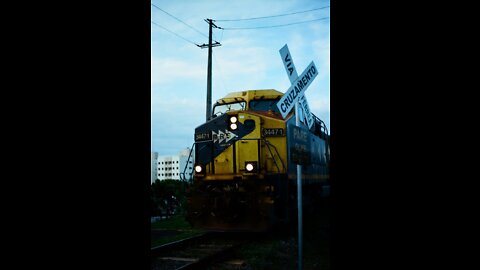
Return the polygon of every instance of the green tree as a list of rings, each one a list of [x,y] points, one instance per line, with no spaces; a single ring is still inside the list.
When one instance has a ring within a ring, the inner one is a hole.
[[[162,181],[156,180],[151,187],[151,193],[152,215],[159,215],[161,212],[169,215],[174,213],[176,214],[180,214],[185,212],[186,203],[185,190],[186,189],[184,181],[172,180],[166,180]]]

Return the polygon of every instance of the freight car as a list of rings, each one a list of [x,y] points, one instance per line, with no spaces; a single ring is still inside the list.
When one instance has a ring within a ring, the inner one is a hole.
[[[216,102],[213,108],[212,118],[195,129],[195,160],[193,181],[188,190],[187,220],[195,227],[209,230],[230,231],[264,231],[274,225],[295,220],[297,186],[296,177],[297,167],[293,160],[301,160],[308,165],[302,166],[303,199],[305,206],[329,192],[329,135],[325,124],[314,115],[315,123],[310,129],[304,125],[304,139],[308,141],[308,149],[303,149],[303,155],[298,156],[298,152],[292,148],[295,119],[294,111],[283,119],[276,105],[284,93],[271,89],[269,90],[253,90],[231,93]]]

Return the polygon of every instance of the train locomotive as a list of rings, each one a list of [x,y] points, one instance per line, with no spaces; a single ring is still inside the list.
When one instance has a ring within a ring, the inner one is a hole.
[[[308,148],[300,158],[292,147],[293,136],[291,130],[295,124],[295,112],[292,112],[283,119],[276,104],[284,94],[271,88],[266,90],[251,90],[231,93],[220,99],[214,104],[212,116],[208,121],[195,129],[193,180],[187,192],[187,220],[193,227],[218,231],[265,231],[275,225],[282,224],[296,219],[297,169],[294,159],[302,158],[305,163],[302,167],[303,203],[307,205],[322,196],[329,196],[329,134],[324,122],[314,115],[314,124],[310,129],[302,123],[303,130],[307,131]]]

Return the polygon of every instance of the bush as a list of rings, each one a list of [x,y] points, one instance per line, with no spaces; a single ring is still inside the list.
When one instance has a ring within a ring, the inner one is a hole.
[[[186,210],[186,202],[185,191],[188,185],[186,182],[175,180],[166,180],[160,181],[157,179],[151,186],[151,216],[156,216],[164,214],[171,215],[180,213],[184,213]]]

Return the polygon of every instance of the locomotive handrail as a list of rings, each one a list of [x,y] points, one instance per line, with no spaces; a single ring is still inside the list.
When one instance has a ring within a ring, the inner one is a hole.
[[[322,120],[312,113],[313,118],[314,116],[315,122],[318,122],[320,126],[320,134],[319,134],[321,137],[322,130],[323,128],[323,132],[326,136],[326,139],[328,139],[329,133],[325,123]]]
[[[260,140],[264,141],[272,157],[276,167],[277,167],[279,173],[281,173],[281,171],[276,161],[275,157],[271,151],[270,146],[272,146],[276,153],[279,159],[282,164],[283,169],[286,171],[286,168],[284,163],[280,156],[279,152],[278,151],[274,145],[270,143],[267,139],[263,138],[240,138],[242,139],[237,139],[233,141],[236,142],[242,140]]]
[[[269,143],[266,139],[265,141],[266,146],[267,144],[267,149],[269,150],[270,154],[272,157],[274,163],[278,170],[278,173],[280,173],[280,169],[273,154],[270,149]]]
[[[275,157],[272,153],[270,149],[270,147],[271,145],[274,149],[279,159],[282,164],[283,169],[286,171],[285,165],[282,160],[278,151],[275,146],[268,141],[268,140],[263,138],[271,155],[276,166],[279,172],[280,173],[281,173],[280,169],[277,164]]]
[[[182,181],[186,180],[185,174],[185,170],[186,171],[189,164],[190,158],[192,155],[192,151],[194,150],[195,144],[194,142],[193,144],[190,151],[185,167],[182,173],[180,173],[180,177]],[[193,170],[194,165],[193,167],[192,165],[192,174],[190,174],[190,179],[188,180],[192,180]],[[182,178],[183,175],[183,180]]]
[[[323,128],[325,136],[326,146],[326,152],[325,150],[326,160],[328,164],[330,162],[329,147],[329,133],[327,128],[324,122],[316,116],[317,115],[312,114],[316,122],[319,122],[320,126],[320,134],[319,134],[321,137],[322,129]],[[327,168],[329,167],[327,164]]]

